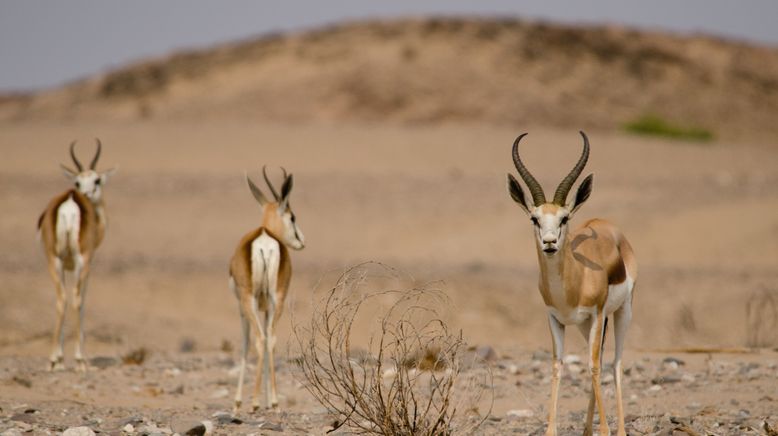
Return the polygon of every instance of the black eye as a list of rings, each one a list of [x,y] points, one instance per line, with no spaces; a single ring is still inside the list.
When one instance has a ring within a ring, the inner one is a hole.
[[[75,184],[76,188],[80,189],[80,181],[76,181]]]
[[[98,187],[101,183],[101,179],[98,178],[97,180],[96,178],[95,185],[98,185]]]
[[[293,224],[296,220],[296,219],[295,215],[291,215],[291,221]]]
[[[532,223],[537,226],[539,225],[539,223],[537,217],[532,216],[531,219]]]
[[[562,218],[560,222],[560,225],[564,225],[567,224],[569,218],[570,217],[566,216]]]

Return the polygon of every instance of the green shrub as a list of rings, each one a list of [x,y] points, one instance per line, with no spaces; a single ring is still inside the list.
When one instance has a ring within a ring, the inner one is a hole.
[[[669,122],[656,115],[646,115],[627,123],[624,127],[626,131],[634,134],[660,136],[676,139],[683,140],[706,142],[711,141],[714,137],[713,133],[706,129],[694,126],[683,126]]]

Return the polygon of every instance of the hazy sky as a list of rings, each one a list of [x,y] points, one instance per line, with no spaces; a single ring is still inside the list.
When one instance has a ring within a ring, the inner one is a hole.
[[[454,0],[410,1],[325,0],[305,2],[300,1],[196,0],[0,0],[0,92],[54,86],[64,82],[111,69],[148,56],[161,56],[182,48],[195,48],[272,32],[309,28],[341,21],[365,18],[384,18],[433,14],[451,15],[474,14],[485,16],[509,16],[577,23],[619,23],[686,33],[701,32],[778,45],[778,0],[657,0],[647,1],[625,0],[582,1]]]

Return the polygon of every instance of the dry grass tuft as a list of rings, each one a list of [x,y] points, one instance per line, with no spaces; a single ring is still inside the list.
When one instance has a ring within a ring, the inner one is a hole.
[[[464,434],[474,431],[488,415],[468,417],[467,412],[477,410],[477,403],[492,392],[491,373],[487,370],[475,369],[464,374],[461,364],[466,346],[460,333],[452,334],[440,315],[440,308],[447,306],[448,301],[442,292],[422,287],[396,286],[402,282],[396,271],[377,263],[365,263],[347,270],[317,305],[309,324],[295,326],[295,334],[301,354],[299,365],[306,388],[320,403],[338,416],[333,431],[344,426],[355,433],[394,435],[433,435]],[[352,344],[357,323],[361,334],[364,317],[372,327],[363,349]]]

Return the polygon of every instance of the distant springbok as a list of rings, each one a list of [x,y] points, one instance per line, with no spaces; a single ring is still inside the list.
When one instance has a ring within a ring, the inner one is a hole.
[[[540,272],[539,289],[547,309],[553,345],[553,369],[547,435],[554,435],[558,432],[556,419],[558,394],[563,367],[564,340],[565,326],[576,325],[589,343],[588,359],[592,385],[584,434],[591,435],[595,402],[598,408],[601,435],[610,434],[601,393],[600,376],[603,348],[608,316],[613,315],[615,331],[615,356],[614,365],[618,420],[618,435],[625,435],[624,416],[622,401],[622,353],[625,336],[632,317],[632,294],[637,276],[637,265],[632,248],[618,228],[603,219],[591,219],[570,233],[567,222],[588,198],[591,192],[593,175],[587,176],[580,185],[572,202],[566,203],[567,195],[586,164],[589,154],[589,141],[584,132],[580,132],[584,142],[583,152],[578,162],[557,188],[552,202],[547,202],[542,188],[523,164],[519,155],[519,143],[526,133],[519,136],[514,142],[512,151],[514,164],[532,195],[532,204],[528,203],[521,187],[512,175],[508,175],[509,194],[529,216],[533,225]]]
[[[262,218],[260,226],[245,235],[240,241],[231,260],[229,285],[239,301],[243,339],[239,378],[234,406],[234,414],[241,407],[242,391],[251,330],[255,336],[255,346],[258,356],[252,405],[255,412],[259,407],[259,393],[263,376],[271,383],[266,388],[266,400],[269,407],[278,406],[274,361],[275,331],[276,323],[281,316],[292,273],[288,247],[297,250],[304,249],[304,239],[290,205],[289,198],[293,184],[293,176],[282,169],[284,181],[279,195],[268,178],[266,170],[263,166],[263,176],[275,200],[270,202],[246,174],[246,180],[252,194],[262,207]]]
[[[75,183],[75,189],[70,189],[52,199],[38,220],[38,236],[42,243],[48,264],[48,271],[54,283],[57,296],[57,318],[53,335],[53,348],[50,358],[49,370],[64,369],[63,343],[64,339],[63,325],[67,306],[67,297],[65,289],[65,271],[72,271],[75,281],[72,291],[73,304],[76,312],[76,327],[78,338],[75,347],[75,359],[79,370],[85,371],[87,367],[83,352],[84,335],[83,330],[83,320],[84,302],[90,265],[96,250],[103,239],[106,227],[105,205],[102,196],[102,190],[114,168],[100,174],[95,170],[101,151],[101,142],[97,139],[97,149],[88,169],[84,169],[74,153],[75,141],[70,144],[70,154],[77,171],[61,165],[67,177]]]

